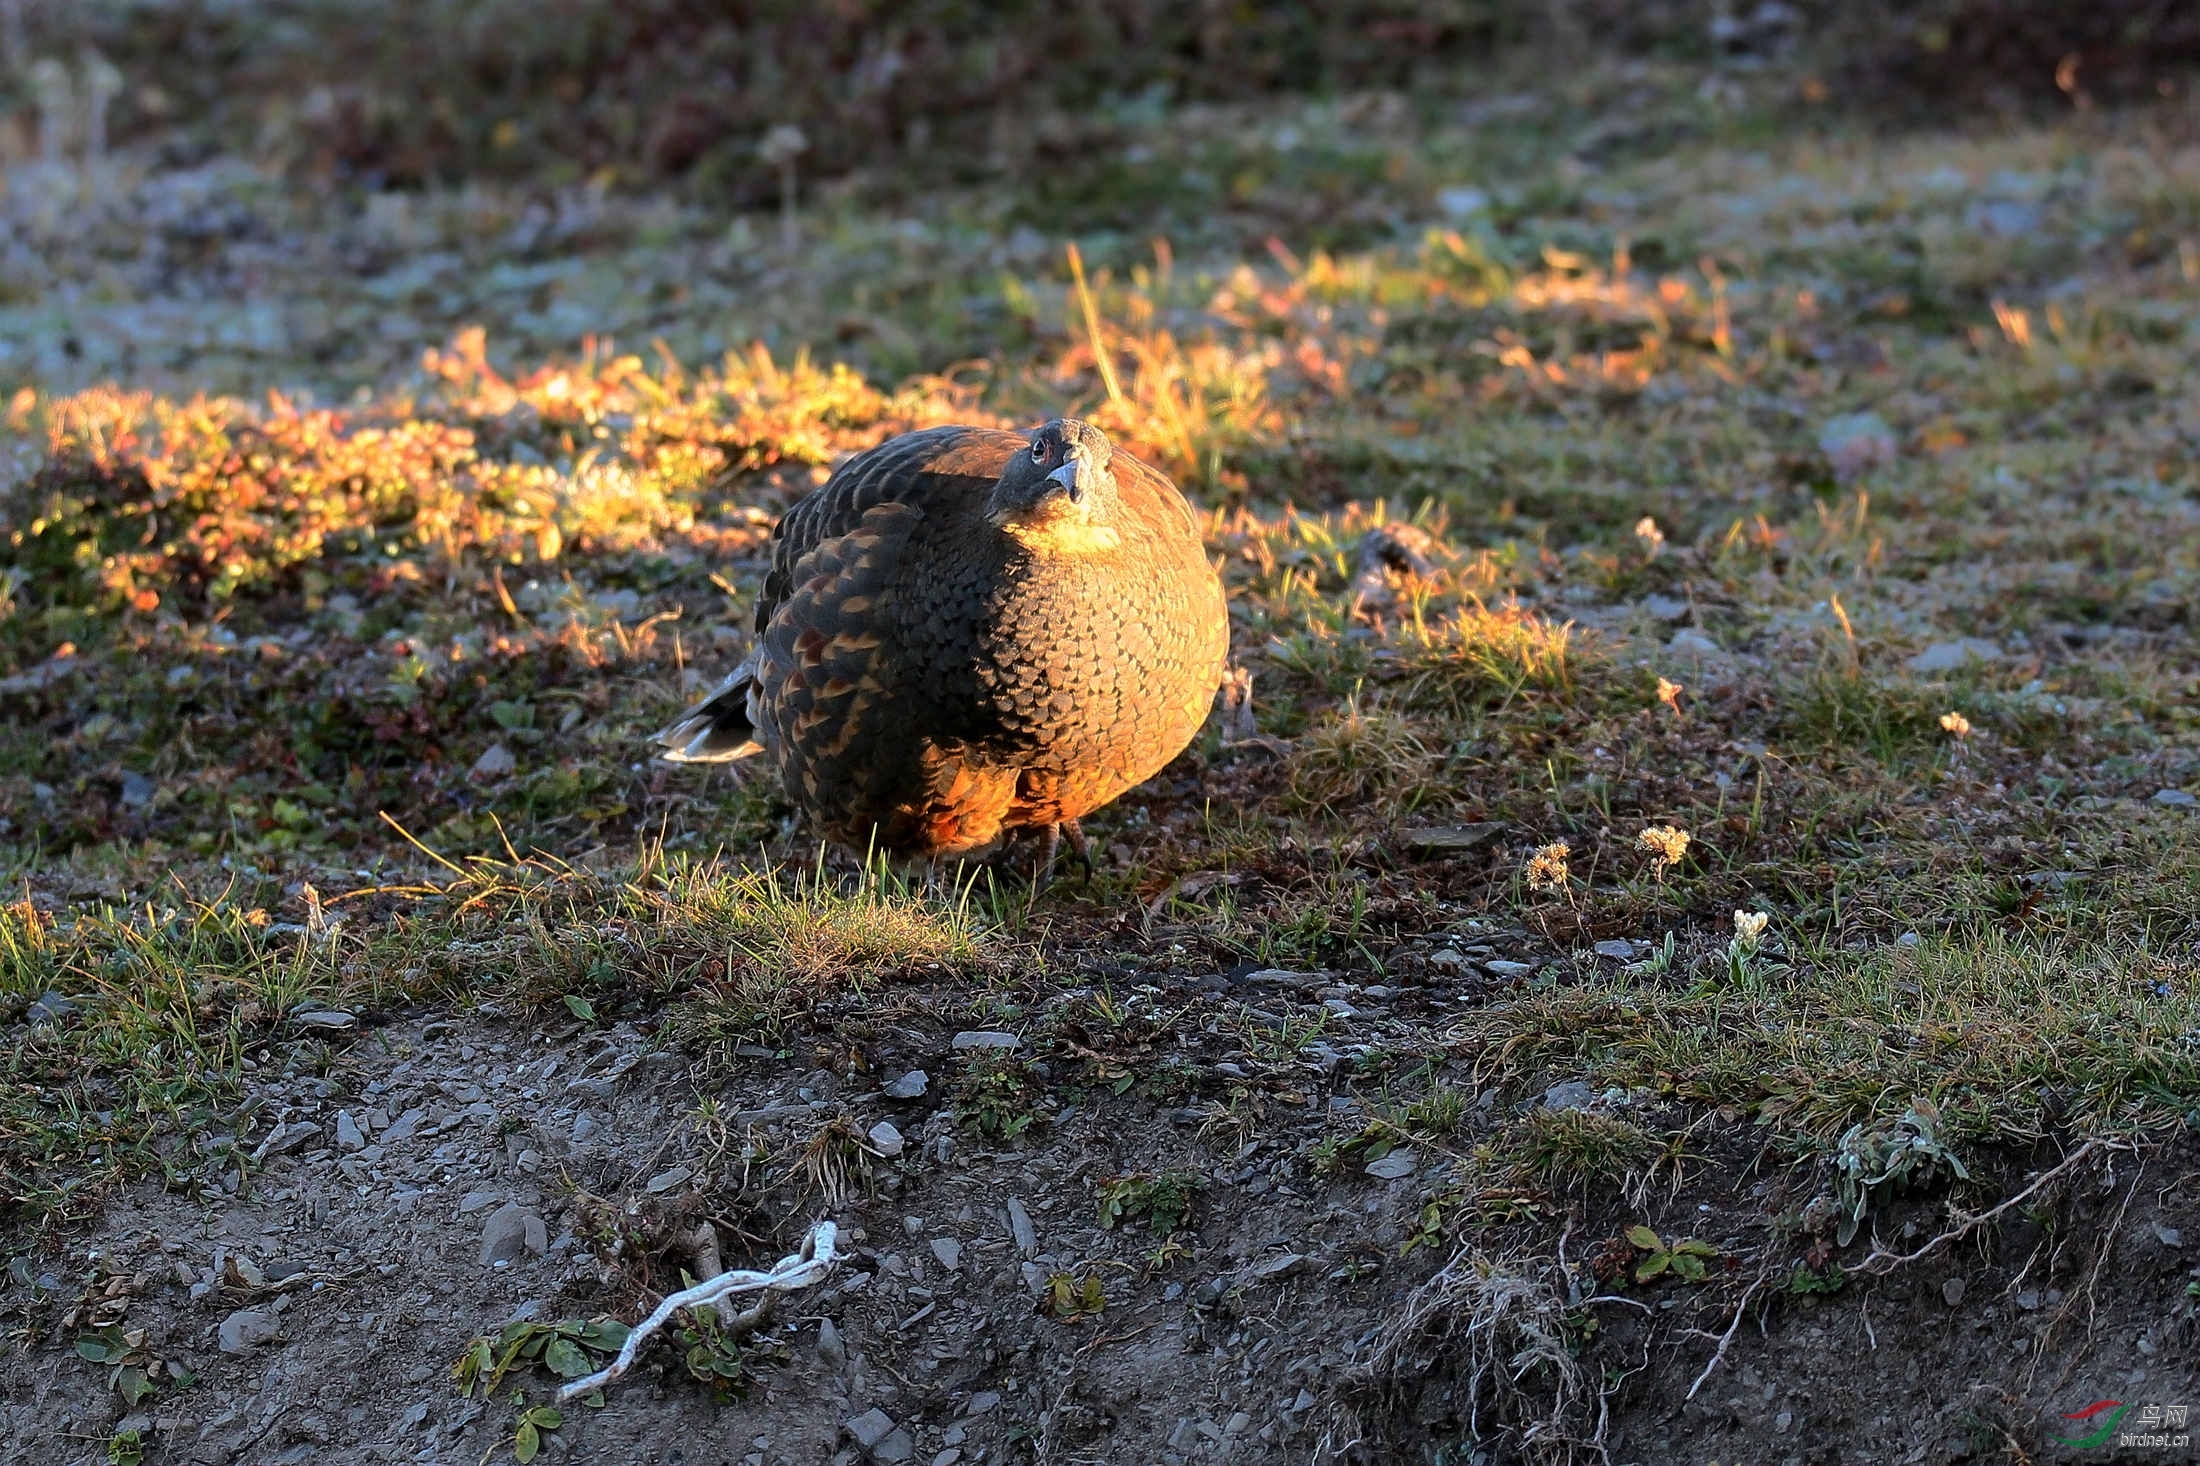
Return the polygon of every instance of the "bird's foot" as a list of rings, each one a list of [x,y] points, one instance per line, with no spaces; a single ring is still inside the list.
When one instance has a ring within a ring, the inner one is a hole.
[[[1040,854],[1033,881],[1033,895],[1051,884],[1059,848],[1066,840],[1072,855],[1081,867],[1083,879],[1089,884],[1094,874],[1090,843],[1076,820],[1064,820],[1044,827]]]

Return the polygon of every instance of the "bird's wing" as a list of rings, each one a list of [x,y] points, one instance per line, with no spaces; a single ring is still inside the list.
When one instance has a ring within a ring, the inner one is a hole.
[[[1025,436],[996,429],[948,426],[904,434],[848,459],[825,483],[792,507],[773,530],[771,563],[757,605],[755,628],[761,634],[796,587],[796,566],[825,543],[857,531],[868,512],[882,504],[900,504],[921,511],[944,496],[981,492],[995,481],[1011,455],[1026,446]]]
[[[1125,508],[1134,519],[1149,526],[1158,534],[1180,535],[1196,546],[1202,540],[1199,518],[1179,489],[1165,473],[1118,449],[1110,460]]]

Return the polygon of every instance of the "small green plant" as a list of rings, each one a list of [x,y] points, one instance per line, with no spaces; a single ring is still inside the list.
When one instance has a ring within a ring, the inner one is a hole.
[[[452,1365],[451,1376],[461,1395],[491,1399],[512,1370],[536,1365],[565,1380],[592,1374],[600,1366],[592,1357],[616,1354],[630,1332],[627,1325],[606,1317],[587,1321],[567,1320],[550,1323],[520,1321],[507,1325],[497,1336],[476,1336]]]
[[[1685,1281],[1700,1281],[1706,1276],[1709,1263],[1720,1256],[1713,1244],[1692,1238],[1677,1239],[1669,1243],[1647,1225],[1637,1224],[1628,1229],[1625,1236],[1628,1243],[1643,1254],[1632,1270],[1633,1281],[1640,1285],[1668,1273]]]
[[[716,1308],[704,1307],[683,1311],[675,1335],[683,1348],[683,1362],[691,1378],[711,1386],[721,1402],[745,1391],[749,1374],[741,1339],[729,1332]]]
[[[1176,1054],[1164,1058],[1135,1082],[1140,1095],[1159,1101],[1175,1100],[1197,1092],[1201,1073],[1198,1066]],[[1123,1093],[1119,1087],[1115,1092]]]
[[[1835,1156],[1836,1192],[1841,1216],[1835,1240],[1843,1247],[1853,1240],[1870,1205],[1871,1192],[1885,1186],[1897,1191],[1930,1184],[1944,1175],[1967,1181],[1970,1175],[1961,1158],[1938,1138],[1941,1119],[1938,1109],[1928,1098],[1915,1097],[1902,1116],[1890,1126],[1868,1129],[1862,1123],[1851,1127],[1842,1137]]]
[[[1676,954],[1676,936],[1669,930],[1664,936],[1661,945],[1647,957],[1628,966],[1625,970],[1631,975],[1649,978],[1662,978],[1673,970]]]
[[[1329,1136],[1316,1143],[1307,1153],[1309,1166],[1316,1175],[1330,1175],[1349,1163],[1375,1161],[1411,1141],[1411,1137],[1393,1121],[1379,1117],[1369,1121],[1358,1133],[1346,1136]]]
[[[1118,1224],[1143,1215],[1154,1234],[1165,1235],[1180,1228],[1201,1182],[1194,1173],[1173,1169],[1160,1174],[1132,1173],[1103,1180],[1097,1190],[1097,1221],[1102,1230],[1113,1230]]]
[[[1437,1246],[1445,1240],[1447,1233],[1445,1214],[1447,1206],[1457,1198],[1447,1197],[1429,1201],[1421,1209],[1409,1234],[1399,1247],[1399,1256],[1407,1256],[1419,1248]]]
[[[1003,1139],[1018,1137],[1037,1120],[1037,1089],[1027,1064],[999,1052],[988,1051],[975,1054],[958,1082],[958,1112],[963,1123],[975,1126],[982,1134]]]
[[[544,1442],[544,1435],[561,1427],[563,1422],[562,1413],[553,1407],[545,1405],[523,1407],[516,1424],[512,1447],[515,1459],[524,1466],[536,1458]]]
[[[1786,1284],[1786,1291],[1797,1296],[1828,1295],[1840,1292],[1846,1285],[1846,1274],[1839,1264],[1830,1260],[1816,1267],[1806,1260],[1798,1260]]]
[[[1078,1276],[1065,1269],[1051,1274],[1046,1281],[1041,1310],[1050,1316],[1065,1322],[1078,1322],[1098,1315],[1105,1310],[1107,1301],[1098,1278],[1092,1275]]]
[[[142,1433],[137,1427],[125,1427],[117,1430],[107,1443],[106,1459],[110,1466],[141,1466],[145,1456]]]
[[[1466,1095],[1456,1087],[1441,1084],[1427,1094],[1408,1103],[1396,1114],[1395,1121],[1399,1128],[1424,1141],[1442,1142],[1456,1135],[1465,1118],[1467,1107]]]
[[[1518,1174],[1543,1186],[1584,1191],[1599,1185],[1622,1185],[1656,1165],[1666,1148],[1655,1136],[1624,1117],[1582,1107],[1562,1108],[1538,1107],[1524,1116],[1496,1153],[1510,1157]]]
[[[476,1336],[450,1368],[453,1380],[461,1395],[491,1399],[514,1369],[537,1366],[564,1380],[579,1378],[597,1371],[600,1357],[615,1354],[624,1344],[630,1328],[614,1319],[600,1317],[591,1321],[566,1320],[549,1323],[521,1321],[507,1325],[497,1336]],[[510,1398],[517,1409],[511,1446],[517,1462],[531,1462],[540,1452],[546,1434],[562,1426],[563,1414],[549,1405],[529,1405],[524,1394],[515,1390]],[[599,1391],[583,1398],[583,1404],[601,1405],[603,1398]]]
[[[1321,1038],[1329,1026],[1329,1014],[1324,1011],[1313,1014],[1288,1014],[1278,1023],[1270,1025],[1247,1015],[1239,1028],[1240,1041],[1249,1058],[1270,1067],[1286,1067],[1293,1063],[1301,1049]]]
[[[120,1323],[111,1323],[80,1336],[75,1343],[76,1354],[90,1363],[107,1365],[107,1382],[128,1408],[134,1408],[158,1392],[162,1377],[177,1388],[192,1383],[197,1376],[179,1364],[159,1359],[150,1349],[148,1332],[141,1328],[125,1329]]]
[[[1190,1259],[1195,1255],[1194,1250],[1173,1234],[1162,1235],[1156,1246],[1145,1257],[1145,1275],[1150,1277],[1164,1271],[1177,1262]]]

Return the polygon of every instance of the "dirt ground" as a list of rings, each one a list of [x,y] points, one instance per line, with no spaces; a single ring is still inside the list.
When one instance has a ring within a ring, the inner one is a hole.
[[[768,1265],[812,1217],[839,1224],[843,1262],[824,1284],[786,1297],[755,1341],[738,1394],[697,1382],[665,1346],[545,1439],[547,1459],[654,1462],[1258,1462],[1351,1456],[1365,1416],[1381,1413],[1387,1446],[1442,1461],[1515,1461],[1511,1451],[1453,1448],[1475,1413],[1522,1409],[1504,1390],[1464,1382],[1459,1346],[1422,1338],[1370,1374],[1418,1289],[1442,1288],[1440,1246],[1396,1258],[1416,1219],[1410,1201],[1447,1161],[1310,1176],[1307,1151],[1361,1100],[1318,1061],[1282,1076],[1257,1139],[1216,1132],[1206,1108],[1105,1095],[1047,1118],[1043,1142],[996,1144],[959,1128],[940,1081],[959,1067],[954,1032],[929,1021],[930,994],[887,1002],[855,1072],[824,1044],[743,1054],[736,1073],[698,1092],[683,1056],[640,1025],[587,1034],[391,1013],[366,1015],[326,1073],[256,1081],[246,1104],[277,1142],[243,1194],[192,1199],[143,1184],[113,1199],[99,1228],[46,1257],[35,1287],[147,1332],[151,1353],[198,1376],[190,1393],[146,1410],[121,1409],[101,1370],[70,1356],[17,1354],[0,1407],[9,1462],[96,1460],[119,1431],[137,1430],[151,1459],[182,1462],[474,1461],[510,1442],[509,1413],[455,1393],[450,1368],[471,1339],[517,1321],[636,1314],[685,1257],[663,1240],[703,1219],[715,1223],[734,1264]],[[2105,1398],[2184,1402],[2200,1393],[2193,1314],[2148,1306],[2195,1276],[2194,1144],[2089,1167],[2058,1226],[2012,1221],[1833,1297],[1644,1295],[1610,1308],[1583,1360],[1601,1372],[1603,1449],[1614,1462],[1927,1463],[1998,1459],[2038,1416]],[[1331,1043],[1346,1057],[1477,993],[1456,978],[1382,991],[1257,970],[1141,986],[1131,1002],[1156,1016],[1151,1045],[1207,1073],[1185,1100],[1245,1073],[1211,1020],[1224,993],[1280,1008],[1354,1009]],[[1741,1133],[1714,1140],[1703,1171],[1650,1201],[1652,1223],[1744,1253],[1797,1201]],[[875,1140],[843,1200],[747,1187],[743,1145],[760,1152],[816,1114],[846,1114]],[[1178,1170],[1204,1176],[1172,1259],[1156,1264],[1148,1225],[1096,1226],[1095,1179]],[[1050,1277],[1098,1278],[1105,1309],[1065,1321],[1044,1303]],[[1620,1217],[1573,1206],[1561,1220],[1576,1262]],[[1922,1241],[1938,1210],[1919,1203],[1882,1222],[1897,1252]],[[1486,1093],[1470,1110],[1467,1144],[1517,1106]],[[507,1206],[542,1225],[483,1258]],[[1608,1105],[1608,1097],[1552,1092],[1528,1106]],[[2172,1450],[2035,1459],[2181,1459]],[[692,1124],[699,1099],[717,1102],[717,1125]]]

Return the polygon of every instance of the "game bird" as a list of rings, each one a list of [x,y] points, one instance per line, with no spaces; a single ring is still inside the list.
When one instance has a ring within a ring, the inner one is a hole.
[[[654,736],[664,759],[714,763],[763,754],[822,834],[861,853],[876,849],[905,860],[987,855],[1019,829],[1039,831],[1046,873],[1061,839],[1091,868],[1079,819],[1159,772],[1193,739],[1212,706],[1228,660],[1228,623],[1222,580],[1204,550],[1197,518],[1169,477],[1119,449],[1092,423],[1059,418],[1028,434],[959,425],[908,433],[853,457],[779,521],[755,619],[756,649],[711,695]]]

